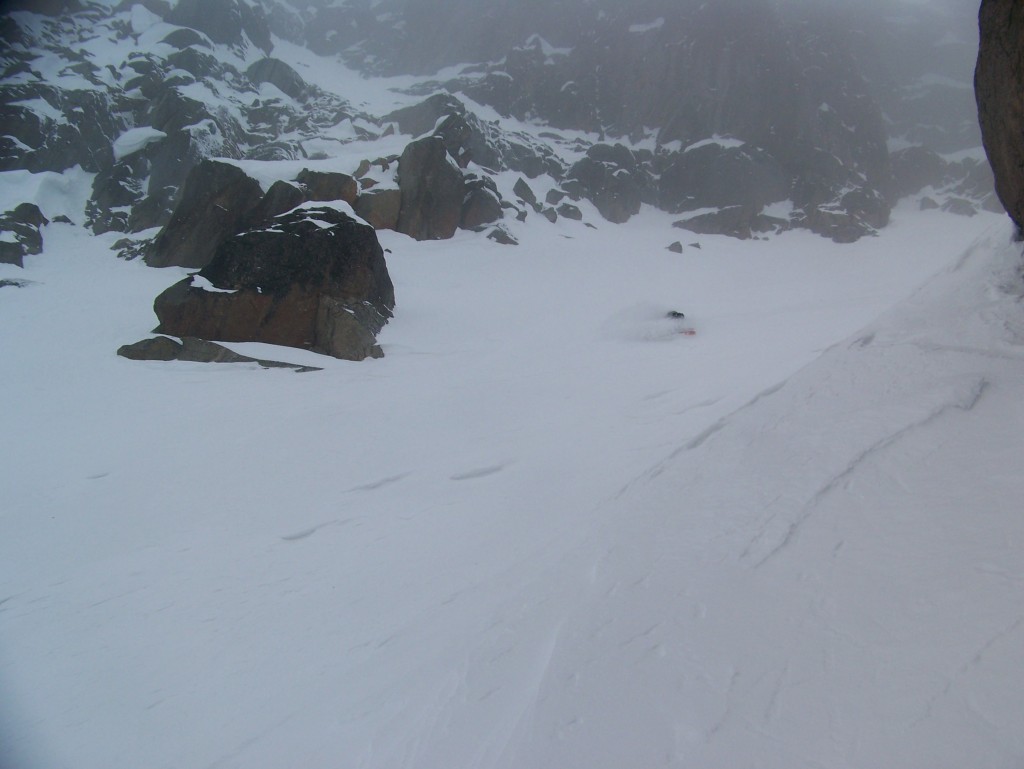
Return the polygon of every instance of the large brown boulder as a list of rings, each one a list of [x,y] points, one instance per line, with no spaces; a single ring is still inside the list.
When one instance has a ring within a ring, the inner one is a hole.
[[[146,264],[157,267],[177,266],[201,269],[210,262],[219,244],[245,227],[263,198],[263,192],[258,182],[247,175],[237,166],[220,161],[204,160],[191,170],[180,193],[180,198],[171,219],[156,237],[146,256]]]
[[[357,199],[354,207],[355,213],[376,229],[394,230],[398,223],[402,199],[400,190],[395,188],[374,188],[361,193]]]
[[[297,182],[305,188],[307,201],[325,201],[342,200],[350,205],[354,205],[359,191],[358,183],[355,178],[346,174],[334,172],[319,172],[303,169],[296,178]]]
[[[997,193],[1007,211],[1019,228],[1024,228],[1024,14],[1018,0],[982,0],[979,16],[980,45],[975,77],[975,89],[984,146],[994,173]]]
[[[344,359],[356,360],[383,355],[374,338],[393,312],[394,292],[381,247],[372,228],[332,208],[302,208],[274,218],[268,228],[238,234],[222,242],[209,266],[162,292],[153,305],[160,322],[156,332],[175,336],[227,341],[255,341],[309,349]]]
[[[413,141],[406,148],[399,161],[398,179],[401,192],[401,206],[396,230],[419,240],[451,239],[459,226],[465,192],[463,172],[447,153],[444,140],[440,137],[432,136]]]

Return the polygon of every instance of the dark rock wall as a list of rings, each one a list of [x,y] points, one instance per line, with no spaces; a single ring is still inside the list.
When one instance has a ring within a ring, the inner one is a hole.
[[[1018,228],[1024,228],[1024,6],[1017,0],[982,0],[979,14],[980,46],[975,78],[976,98],[985,149],[994,173],[998,196]]]

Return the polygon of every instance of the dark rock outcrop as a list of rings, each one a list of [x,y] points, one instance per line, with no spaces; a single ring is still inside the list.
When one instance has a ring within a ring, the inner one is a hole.
[[[901,196],[912,194],[929,186],[939,187],[947,181],[949,174],[948,164],[939,154],[924,146],[912,146],[893,153],[891,159],[897,192]]]
[[[759,213],[758,208],[753,206],[735,205],[722,208],[712,212],[702,213],[673,223],[674,227],[701,234],[720,234],[745,240],[762,233],[779,232],[789,228],[789,221]]]
[[[49,222],[36,205],[24,202],[12,210],[0,215],[0,263],[11,264],[22,267],[24,257],[41,253],[43,248],[42,227]]]
[[[659,182],[659,200],[661,209],[674,213],[704,208],[721,208],[733,206],[742,206],[759,210],[766,205],[789,198],[791,183],[781,165],[766,152],[755,147],[724,146],[715,140],[703,145],[678,154],[661,175]]]
[[[472,229],[501,220],[505,216],[501,198],[494,181],[490,177],[470,174],[465,177],[466,194],[463,202],[460,220],[460,227],[464,229]]]
[[[309,87],[297,72],[288,64],[278,59],[268,57],[253,63],[246,71],[247,76],[256,84],[269,83],[293,99],[301,99],[309,92]]]
[[[614,223],[623,223],[639,212],[646,188],[650,187],[650,178],[641,165],[635,153],[623,145],[610,145],[598,144],[589,148],[585,156],[570,168],[563,186],[572,196],[590,199],[605,219]]]
[[[191,171],[181,191],[181,197],[171,219],[154,241],[146,256],[147,265],[158,267],[176,266],[200,268],[209,263],[219,245],[228,237],[237,233],[248,224],[263,195],[260,185],[236,166],[220,161],[204,160]]]
[[[1024,12],[1017,0],[982,0],[979,15],[980,45],[975,77],[975,90],[984,145],[994,174],[996,191],[1007,212],[1019,228],[1024,229]]]
[[[451,239],[459,226],[465,194],[465,184],[462,171],[449,156],[443,139],[439,137],[428,137],[409,143],[399,160],[398,179],[401,196],[401,206],[396,230],[419,240]]]
[[[243,0],[180,0],[167,16],[167,21],[180,26],[193,28],[202,32],[215,42],[230,45],[240,45],[244,42],[243,33],[259,48],[269,55],[272,48],[269,26],[262,8],[253,6]]]
[[[270,227],[233,236],[220,244],[212,261],[193,278],[188,278],[167,289],[155,300],[154,309],[160,321],[157,333],[226,341],[257,341],[309,349],[351,361],[383,355],[374,338],[390,316],[394,307],[394,291],[381,248],[372,228],[332,208],[304,208],[276,217]]]

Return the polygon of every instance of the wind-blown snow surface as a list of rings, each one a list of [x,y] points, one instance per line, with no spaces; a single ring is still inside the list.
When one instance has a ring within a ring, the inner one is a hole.
[[[647,211],[627,225],[593,230],[571,222],[517,229],[518,249],[467,234],[430,244],[382,232],[398,297],[397,315],[381,336],[385,359],[355,364],[262,345],[234,345],[243,353],[326,367],[306,375],[236,364],[140,363],[115,357],[114,350],[152,328],[151,297],[185,273],[117,261],[108,243],[67,224],[47,227],[45,253],[0,273],[32,284],[0,288],[0,396],[5,404],[0,479],[0,763],[5,768],[269,767],[586,768],[684,767],[1002,769],[1024,765],[1024,473],[1024,313],[1019,251],[1001,217],[960,218],[899,210],[883,236],[842,247],[796,231],[764,243],[712,238],[678,256],[663,249],[680,235],[665,217]],[[686,338],[667,311],[683,310],[699,334]]]

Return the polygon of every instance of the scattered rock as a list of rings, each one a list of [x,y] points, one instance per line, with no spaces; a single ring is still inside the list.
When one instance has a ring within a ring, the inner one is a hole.
[[[42,227],[49,223],[38,207],[30,203],[22,203],[12,210],[0,215],[0,263],[12,264],[23,268],[23,257],[41,253],[43,249]]]
[[[568,202],[560,204],[556,210],[558,215],[571,220],[582,221],[583,214],[580,208]]]
[[[518,242],[505,227],[499,225],[490,230],[487,235],[487,238],[500,244],[507,245],[518,245]]]
[[[682,254],[684,249],[682,243],[677,241],[669,245],[667,248],[670,252]]]

